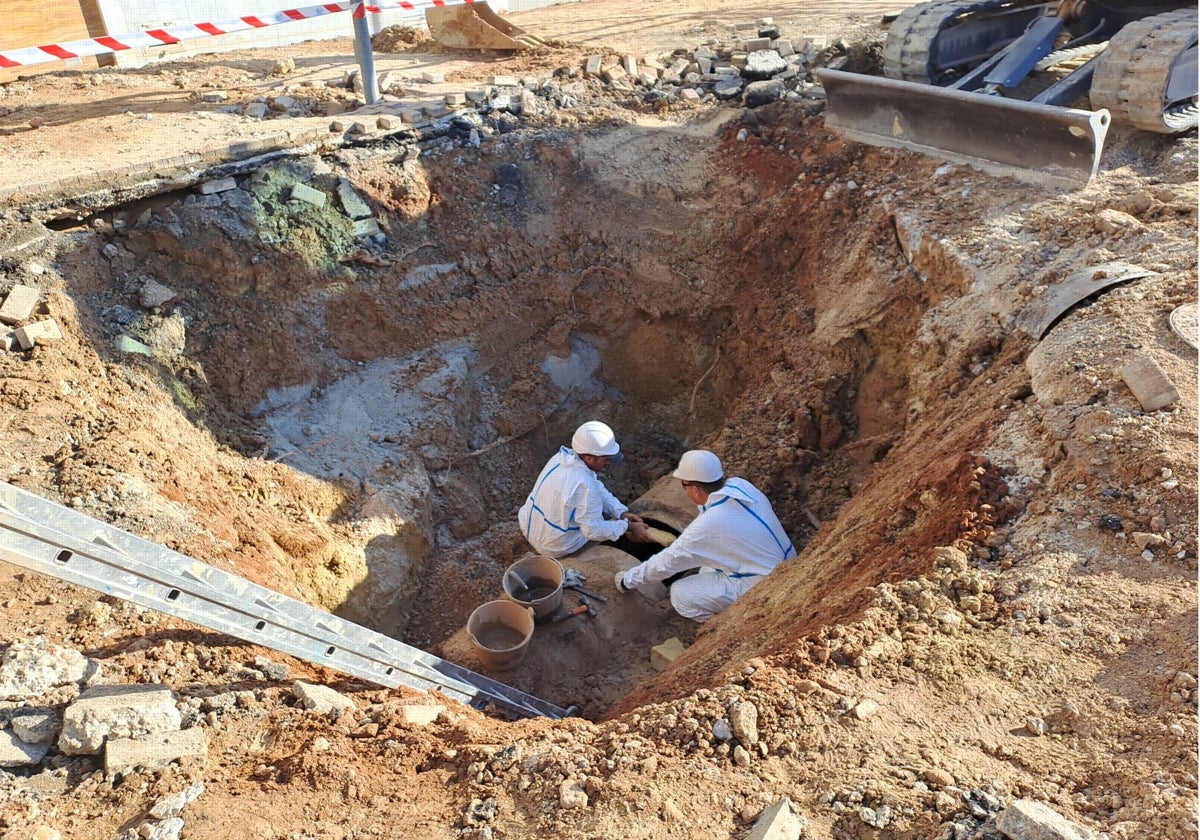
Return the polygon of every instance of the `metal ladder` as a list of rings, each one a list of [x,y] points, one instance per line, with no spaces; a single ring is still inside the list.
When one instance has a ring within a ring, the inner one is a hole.
[[[387,687],[405,686],[422,691],[436,690],[479,711],[492,705],[511,717],[567,717],[571,712],[351,622],[37,496],[0,481],[0,560],[57,578],[192,622],[198,625]]]

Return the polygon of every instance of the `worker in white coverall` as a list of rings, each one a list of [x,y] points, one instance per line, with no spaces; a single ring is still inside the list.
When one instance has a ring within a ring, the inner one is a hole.
[[[518,520],[523,534],[538,553],[557,559],[577,551],[590,542],[612,542],[625,535],[634,541],[647,542],[651,540],[642,517],[630,512],[601,482],[598,473],[623,459],[612,429],[600,421],[588,421],[580,426],[573,435],[570,448],[562,447],[548,462],[541,472],[530,495],[518,512]]]
[[[725,478],[721,462],[715,454],[702,449],[685,452],[673,476],[680,479],[689,498],[699,506],[700,513],[670,546],[637,566],[617,573],[614,581],[618,592],[627,592],[647,584],[661,582],[688,570],[699,569],[698,573],[675,580],[670,589],[671,606],[681,615],[701,623],[732,604],[781,562],[796,556],[796,551],[764,494],[743,478]]]

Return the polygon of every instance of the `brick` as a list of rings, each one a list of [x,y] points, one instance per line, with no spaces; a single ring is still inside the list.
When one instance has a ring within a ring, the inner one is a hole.
[[[770,49],[770,38],[752,38],[744,41],[741,46],[741,49],[747,52],[754,52],[756,51]]]
[[[106,742],[104,764],[106,774],[111,776],[129,771],[137,767],[149,770],[161,769],[183,758],[197,758],[202,760],[206,758],[208,746],[207,737],[202,729],[194,727],[189,729],[154,734],[135,738],[111,739]]]
[[[793,43],[790,39],[776,39],[772,46],[782,57],[787,57],[793,55],[796,51]]]
[[[290,197],[313,205],[317,207],[323,207],[327,200],[327,196],[324,192],[300,183],[296,183],[291,187]]]
[[[473,103],[481,103],[486,102],[488,98],[488,94],[486,90],[469,90],[464,94],[467,100]]]
[[[0,323],[15,324],[25,320],[31,316],[39,301],[40,291],[35,287],[20,285],[15,285],[9,292],[0,308]]]
[[[463,93],[448,93],[444,98],[445,103],[449,106],[456,107],[460,107],[466,104],[466,95]]]
[[[515,87],[519,85],[519,81],[516,77],[508,75],[492,75],[489,80],[489,84],[500,87],[505,86]]]
[[[382,115],[377,118],[376,123],[377,128],[387,131],[399,129],[403,126],[403,118],[399,115]]]
[[[601,77],[607,82],[613,83],[623,79],[628,75],[625,69],[619,65],[615,65],[604,70]]]
[[[422,73],[421,77],[421,81],[428,84],[441,84],[445,82],[445,74],[427,71]]]
[[[651,665],[656,671],[661,671],[673,663],[684,650],[682,642],[676,637],[672,637],[661,644],[653,647],[651,651]]]
[[[593,76],[599,75],[602,63],[602,56],[596,55],[591,55],[585,60],[584,69],[585,74]]]
[[[18,343],[23,350],[30,350],[37,344],[43,344],[51,341],[60,340],[63,336],[57,322],[53,319],[44,319],[17,329],[14,333]]]
[[[622,59],[622,65],[626,73],[631,76],[636,76],[638,72],[638,64],[636,58],[631,55],[625,55]]]
[[[1145,411],[1155,411],[1170,405],[1180,400],[1180,393],[1160,366],[1150,356],[1140,355],[1122,370],[1121,376]]]

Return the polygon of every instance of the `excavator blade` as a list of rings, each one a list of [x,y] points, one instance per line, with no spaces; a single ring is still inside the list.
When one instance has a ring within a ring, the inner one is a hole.
[[[432,6],[425,9],[426,22],[432,37],[443,46],[454,49],[527,50],[547,46],[546,42],[507,22],[490,8],[486,2],[467,2],[449,6]]]
[[[1085,111],[828,69],[815,71],[827,94],[826,125],[850,139],[873,145],[903,148],[953,162],[969,164],[989,173],[1072,187],[1083,186],[1095,176],[1110,120],[1108,110]]]

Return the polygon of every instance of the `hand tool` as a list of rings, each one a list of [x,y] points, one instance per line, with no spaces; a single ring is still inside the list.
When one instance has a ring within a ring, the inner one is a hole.
[[[577,615],[581,615],[586,613],[590,618],[596,616],[596,611],[586,599],[581,597],[580,599],[580,605],[565,613],[557,615],[551,620],[554,622],[560,622]]]

